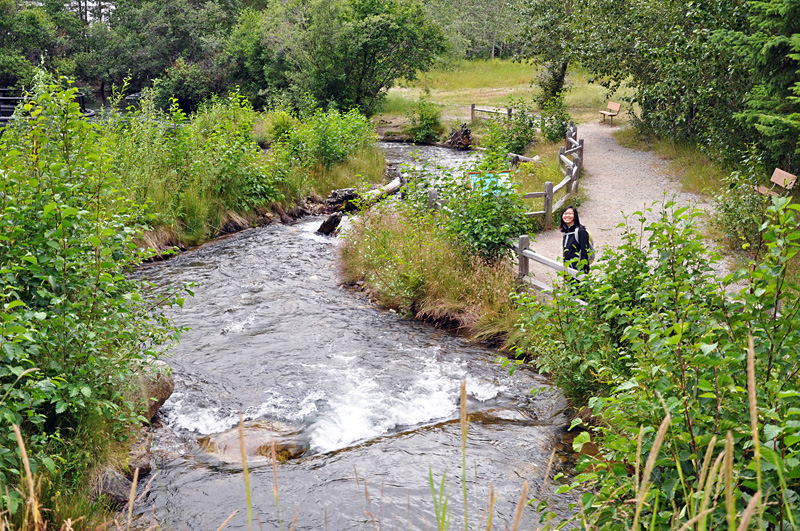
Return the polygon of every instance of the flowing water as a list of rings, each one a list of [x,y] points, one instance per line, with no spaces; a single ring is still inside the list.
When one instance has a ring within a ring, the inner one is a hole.
[[[452,529],[463,528],[462,457],[459,400],[460,382],[465,379],[470,420],[466,452],[467,515],[472,529],[485,517],[490,485],[495,491],[494,520],[496,530],[511,522],[524,480],[530,481],[532,497],[545,498],[562,514],[569,512],[570,495],[554,495],[552,484],[542,487],[552,450],[564,432],[564,398],[543,378],[525,369],[511,375],[494,361],[499,353],[374,306],[361,294],[338,285],[335,258],[338,240],[314,234],[323,218],[306,218],[292,226],[274,225],[244,231],[144,269],[143,275],[160,287],[195,281],[195,296],[171,313],[178,325],[191,327],[167,361],[173,368],[177,389],[161,410],[153,444],[157,475],[139,511],[146,522],[152,514],[165,529],[216,529],[237,509],[226,529],[247,529],[247,505],[242,465],[202,451],[197,438],[236,427],[240,415],[290,425],[303,454],[277,465],[278,504],[274,495],[275,477],[271,461],[260,456],[248,460],[253,512],[265,529],[289,528],[295,516],[297,529],[424,529],[437,528],[429,473],[439,489],[444,476]],[[528,506],[522,528],[533,528],[537,513]]]

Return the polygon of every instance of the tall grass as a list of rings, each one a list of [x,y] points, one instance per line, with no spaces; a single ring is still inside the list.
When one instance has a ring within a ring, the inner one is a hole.
[[[437,225],[435,214],[419,214],[399,206],[386,204],[377,206],[362,214],[345,236],[341,252],[342,273],[347,282],[363,281],[375,297],[385,306],[399,309],[420,319],[436,322],[465,332],[475,338],[494,338],[507,336],[513,329],[518,316],[516,309],[509,296],[516,288],[515,274],[507,261],[502,261],[492,266],[472,257],[455,243],[444,235]]]
[[[350,156],[343,162],[327,167],[322,164],[316,164],[311,168],[309,176],[312,190],[320,196],[327,197],[332,190],[358,186],[362,183],[378,183],[383,182],[386,165],[384,152],[375,146],[364,146]]]

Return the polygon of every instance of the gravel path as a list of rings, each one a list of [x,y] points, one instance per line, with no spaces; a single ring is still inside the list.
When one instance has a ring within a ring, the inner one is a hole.
[[[578,125],[578,139],[584,139],[584,163],[580,186],[588,199],[578,208],[581,223],[592,233],[594,244],[599,253],[607,246],[616,247],[622,243],[622,229],[618,227],[625,220],[625,216],[653,205],[673,196],[679,205],[689,204],[704,209],[710,208],[701,196],[680,191],[680,183],[670,176],[666,168],[666,163],[651,152],[634,150],[620,146],[611,133],[615,129],[606,124],[593,122]],[[562,254],[562,233],[557,229],[536,234],[530,248],[535,252],[560,261]],[[553,284],[554,271],[531,261],[531,273],[540,281]],[[657,204],[647,219],[652,219],[659,210]],[[553,219],[554,224],[561,220]]]

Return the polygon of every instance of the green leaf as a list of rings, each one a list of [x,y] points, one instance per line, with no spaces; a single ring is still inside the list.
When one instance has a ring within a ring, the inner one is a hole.
[[[587,443],[591,441],[590,433],[584,431],[574,438],[573,443],[572,442],[573,447],[573,451],[578,453],[582,451],[583,446]]]

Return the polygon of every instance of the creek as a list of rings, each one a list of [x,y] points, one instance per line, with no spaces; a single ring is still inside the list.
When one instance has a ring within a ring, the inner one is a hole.
[[[216,529],[237,509],[226,529],[247,529],[247,510],[243,466],[201,450],[198,438],[237,426],[240,410],[246,420],[276,421],[289,426],[302,454],[277,465],[278,504],[274,495],[275,477],[271,461],[262,457],[248,458],[253,514],[265,529],[289,528],[296,516],[296,529],[422,529],[437,528],[429,473],[439,489],[444,475],[452,529],[463,528],[462,449],[459,409],[460,382],[466,378],[469,431],[466,446],[467,515],[472,529],[484,518],[491,487],[497,497],[493,517],[496,530],[511,523],[524,481],[530,482],[529,497],[546,498],[557,513],[568,514],[571,494],[555,494],[552,480],[542,487],[553,448],[559,444],[565,430],[564,398],[544,377],[524,368],[511,375],[495,361],[501,353],[374,306],[363,294],[338,285],[336,258],[338,240],[314,233],[324,218],[310,217],[290,226],[275,224],[234,234],[163,262],[144,267],[141,274],[160,288],[195,282],[194,296],[169,314],[178,325],[190,327],[166,361],[172,366],[177,389],[158,415],[152,445],[157,473],[145,501],[137,507],[144,523],[153,515],[164,529]],[[535,527],[534,503],[525,510],[522,529]]]

